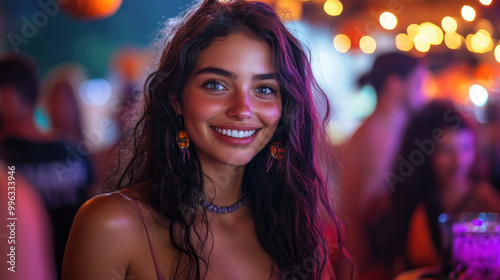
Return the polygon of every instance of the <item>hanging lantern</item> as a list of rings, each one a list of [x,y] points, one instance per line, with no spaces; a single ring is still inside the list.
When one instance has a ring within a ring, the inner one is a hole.
[[[64,1],[60,1],[62,10],[68,14],[76,18],[90,20],[107,18],[114,14],[118,10],[122,3],[122,0],[66,0]]]

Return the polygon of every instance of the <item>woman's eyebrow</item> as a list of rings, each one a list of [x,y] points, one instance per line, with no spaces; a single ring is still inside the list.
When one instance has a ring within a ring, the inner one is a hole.
[[[257,74],[252,77],[252,81],[258,81],[265,80],[276,79],[276,75],[273,73],[267,73],[265,74]]]
[[[233,79],[237,79],[238,75],[235,73],[221,68],[213,67],[205,67],[195,72],[195,75],[204,74],[206,73],[219,75],[222,76]],[[276,74],[272,73],[267,73],[263,74],[257,74],[253,75],[252,80],[253,82],[258,81],[265,80],[276,79]]]
[[[199,70],[194,74],[197,75],[206,73],[213,74],[214,74],[222,76],[233,79],[237,79],[237,75],[233,72],[219,68],[213,67],[207,67]]]

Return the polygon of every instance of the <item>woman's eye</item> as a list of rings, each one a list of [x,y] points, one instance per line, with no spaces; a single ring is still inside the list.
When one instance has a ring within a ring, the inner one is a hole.
[[[204,86],[208,89],[212,91],[219,91],[224,90],[224,86],[220,83],[218,82],[212,81],[204,84]]]
[[[266,95],[268,94],[272,94],[276,92],[276,90],[275,89],[268,86],[263,86],[258,88],[254,91],[257,93]]]

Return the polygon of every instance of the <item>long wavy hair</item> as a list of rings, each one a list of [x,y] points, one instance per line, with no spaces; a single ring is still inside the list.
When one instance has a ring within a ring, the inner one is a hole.
[[[246,165],[242,186],[253,215],[258,239],[282,273],[291,272],[293,267],[307,265],[308,279],[319,279],[331,255],[342,250],[339,234],[339,225],[332,209],[326,178],[328,169],[319,164],[329,154],[324,151],[330,146],[326,132],[326,125],[329,115],[329,106],[326,96],[317,84],[312,74],[308,56],[298,40],[288,31],[272,8],[265,3],[250,1],[228,1],[206,0],[176,20],[175,28],[169,27],[163,30],[161,44],[162,52],[157,65],[147,79],[144,87],[142,112],[128,143],[132,143],[131,156],[118,176],[114,189],[123,189],[139,183],[148,183],[147,191],[141,194],[148,205],[163,217],[158,223],[168,229],[170,240],[179,253],[173,278],[200,279],[206,276],[209,263],[209,256],[204,255],[202,249],[206,247],[210,229],[205,210],[199,207],[196,194],[203,194],[204,176],[196,151],[190,147],[191,158],[183,164],[182,154],[176,144],[176,134],[183,126],[168,99],[173,96],[182,103],[182,93],[201,52],[215,40],[241,31],[250,37],[267,43],[272,52],[272,64],[275,68],[282,93],[282,115],[272,142],[278,140],[282,142],[286,150],[281,169],[273,168],[266,173],[266,165],[269,143]],[[320,111],[314,100],[326,105]]]

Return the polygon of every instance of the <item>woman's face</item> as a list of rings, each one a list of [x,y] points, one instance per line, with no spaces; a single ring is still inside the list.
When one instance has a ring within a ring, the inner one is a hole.
[[[183,92],[182,105],[174,101],[174,107],[184,118],[186,129],[192,142],[194,143],[202,165],[221,163],[236,166],[246,165],[270,140],[275,131],[281,115],[282,105],[280,87],[275,77],[276,70],[271,65],[272,58],[270,48],[266,43],[251,38],[242,33],[235,33],[223,38],[216,39],[209,47],[202,51]]]
[[[474,133],[469,129],[462,129],[458,130],[447,130],[442,138],[442,142],[437,145],[435,153],[432,159],[432,163],[435,175],[441,184],[453,184],[467,179],[476,158],[475,139]]]

